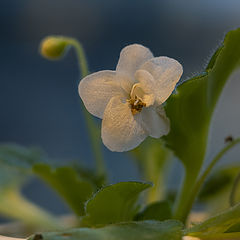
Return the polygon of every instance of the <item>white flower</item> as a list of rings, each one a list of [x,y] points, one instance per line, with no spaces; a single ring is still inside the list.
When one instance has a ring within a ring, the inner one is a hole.
[[[161,106],[171,94],[180,78],[183,72],[181,64],[172,58],[164,57],[154,57],[149,49],[141,45],[134,44],[126,47],[121,51],[119,61],[115,71],[104,70],[89,75],[82,79],[79,85],[79,93],[87,110],[96,117],[103,119],[101,134],[103,142],[110,150],[119,152],[131,150],[137,146],[148,136],[158,138],[169,133],[169,121],[162,106]]]

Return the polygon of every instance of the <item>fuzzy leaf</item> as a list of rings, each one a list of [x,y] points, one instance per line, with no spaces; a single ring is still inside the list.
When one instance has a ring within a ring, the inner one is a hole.
[[[171,131],[165,138],[167,144],[175,153],[183,163],[187,169],[190,169],[196,175],[201,167],[204,159],[208,137],[208,133],[211,117],[218,99],[222,91],[225,84],[234,70],[240,67],[240,29],[229,32],[226,36],[222,46],[216,51],[204,73],[189,80],[181,84],[177,89],[177,93],[172,95],[167,101],[166,112],[171,121]]]
[[[155,240],[159,239],[166,240],[182,240],[182,225],[180,222],[173,220],[169,220],[163,222],[153,221],[133,222],[117,224],[118,225],[111,225],[101,228],[93,229],[95,228],[87,228],[71,229],[66,231],[58,232],[52,232],[40,234],[37,234],[29,238],[28,240],[40,240],[38,239],[47,240],[127,240]]]

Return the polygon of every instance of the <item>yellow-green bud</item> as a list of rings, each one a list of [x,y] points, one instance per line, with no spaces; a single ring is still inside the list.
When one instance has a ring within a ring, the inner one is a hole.
[[[63,37],[53,36],[49,36],[42,40],[41,44],[40,45],[40,51],[43,57],[53,60],[55,60],[59,59],[64,56],[68,43]]]

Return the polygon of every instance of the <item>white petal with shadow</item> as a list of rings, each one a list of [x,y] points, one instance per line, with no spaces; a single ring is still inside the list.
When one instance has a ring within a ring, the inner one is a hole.
[[[108,103],[112,97],[117,96],[122,96],[124,93],[118,82],[116,81],[115,76],[116,75],[115,71],[101,71],[89,75],[82,79],[79,84],[79,92],[81,99],[82,99],[85,106],[90,113],[97,117],[102,118],[103,116],[104,111]]]
[[[134,76],[135,72],[140,68],[140,66],[150,59],[153,58],[153,55],[149,49],[141,45],[137,44],[132,44],[122,49],[118,63],[116,69],[117,75],[121,76],[122,75],[128,76],[129,78],[129,82],[130,80],[133,85],[135,81]]]
[[[130,150],[138,146],[147,136],[147,134],[143,128],[141,123],[142,119],[139,113],[133,116],[130,108],[128,103],[123,101],[120,97],[113,97],[110,101],[105,110],[102,123],[102,131],[101,131],[103,143],[112,151],[122,152]]]
[[[162,107],[158,106],[158,108],[152,106],[148,108],[143,108],[142,112],[139,114],[141,114],[143,127],[147,132],[149,136],[156,138],[158,138],[164,135],[167,135],[170,129],[170,122],[166,115],[164,110]]]
[[[148,71],[153,77],[156,83],[155,88],[155,93],[157,97],[158,103],[160,104],[166,101],[166,99],[170,96],[181,76],[183,72],[182,65],[177,61],[171,58],[167,57],[156,57],[158,58],[153,58],[148,61],[141,66],[141,69]]]

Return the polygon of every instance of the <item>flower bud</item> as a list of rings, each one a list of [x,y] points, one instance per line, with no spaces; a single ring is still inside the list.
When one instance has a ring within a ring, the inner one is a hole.
[[[47,38],[43,39],[40,45],[40,51],[42,55],[43,56],[48,59],[55,60],[57,60],[61,58],[65,54],[68,43],[63,37],[51,36],[49,37],[45,37]]]

